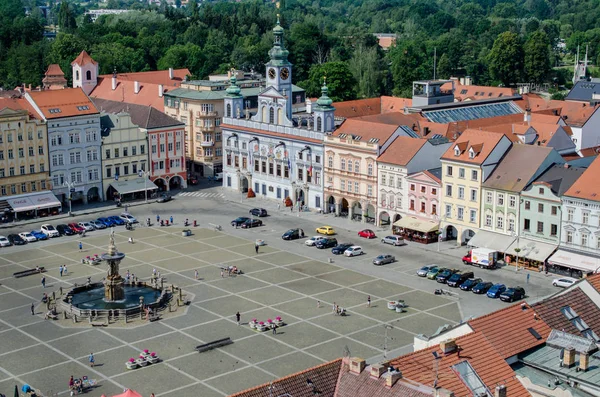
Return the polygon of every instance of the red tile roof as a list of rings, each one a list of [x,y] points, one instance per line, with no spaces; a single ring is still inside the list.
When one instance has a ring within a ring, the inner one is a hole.
[[[405,107],[412,107],[412,98],[403,98],[388,96],[381,96],[381,113],[396,112],[403,111]]]
[[[333,397],[335,392],[341,366],[342,359],[341,358],[305,370],[250,389],[233,394],[229,397],[261,397],[270,396],[269,387],[274,386],[277,392],[273,395],[279,395],[287,393],[295,397],[314,397],[314,390],[319,391],[321,396],[326,397]],[[307,385],[307,378],[313,382],[315,389]]]
[[[52,119],[98,113],[98,111],[92,102],[81,88],[66,88],[61,90],[33,91],[27,93],[37,106],[42,111],[44,119]],[[59,108],[58,112],[50,111]]]
[[[406,114],[402,112],[388,112],[390,113],[385,113],[361,117],[355,119],[358,120],[372,122],[377,123],[395,125],[395,126],[404,125],[415,128],[419,134],[421,130],[420,123],[428,120],[418,113],[414,113]]]
[[[539,317],[553,329],[562,330],[574,335],[584,336],[581,333],[561,311],[564,306],[570,306],[579,316],[596,334],[600,335],[600,308],[578,287],[574,287],[572,290],[563,294],[551,297],[535,304],[532,307]]]
[[[364,121],[356,119],[348,119],[332,134],[339,137],[342,134],[351,135],[356,137],[360,137],[360,142],[367,142],[372,139],[379,139],[378,144],[381,145],[391,137],[398,128],[398,125]]]
[[[392,164],[403,166],[407,165],[428,140],[424,139],[421,139],[404,136],[400,136],[395,139],[382,154],[378,157],[377,162]]]
[[[378,43],[381,48],[382,46],[382,49],[386,50],[388,49],[395,44],[396,40],[396,38],[394,37],[378,37]]]
[[[483,86],[473,85],[461,85],[459,80],[454,80],[454,96],[457,101],[474,100],[488,99],[502,97],[509,97],[516,94],[516,90],[512,88],[506,87]],[[443,90],[450,90],[453,84],[449,83],[446,83],[440,88]]]
[[[58,64],[50,64],[46,72],[45,71],[45,76],[64,76],[64,73]]]
[[[19,100],[11,98],[0,98],[0,110],[7,108],[14,110],[23,110],[23,108]]]
[[[442,159],[454,161],[458,161],[475,164],[482,164],[491,153],[497,145],[505,136],[504,134],[486,131],[470,129],[466,129],[455,142],[456,144],[449,147],[447,151],[442,155]],[[473,159],[469,157],[469,152],[472,148],[476,151],[476,155]],[[454,148],[458,145],[460,149],[460,154],[456,157]]]
[[[588,283],[594,287],[599,294],[600,292],[600,273],[598,273],[587,277],[586,279]]]
[[[117,81],[137,81],[141,83],[162,84],[166,87],[179,87],[184,78],[192,73],[186,68],[182,69],[173,69],[173,79],[170,78],[169,74],[169,70],[149,71],[143,72],[121,73],[117,73]],[[99,75],[99,77],[109,79],[109,85],[111,82],[112,74]]]
[[[573,197],[595,201],[600,201],[600,185],[598,182],[598,175],[600,175],[600,156],[597,156],[590,165],[573,185],[565,192],[564,196]]]
[[[508,397],[520,397],[531,396],[516,378],[515,374],[511,368],[481,332],[475,332],[455,339],[460,351],[445,354],[441,351],[438,345],[393,359],[390,365],[402,371],[403,377],[426,385],[433,385],[436,380],[437,371],[437,386],[450,390],[458,397],[472,397],[474,393],[466,387],[452,367],[461,362],[467,361],[477,373],[484,384],[493,391],[496,385],[505,384]],[[435,361],[432,352],[436,352],[439,358]]]
[[[72,65],[77,64],[81,66],[88,64],[92,64],[97,65],[97,62],[91,58],[91,57],[84,49],[78,56],[71,64]]]
[[[411,99],[386,96],[380,96],[382,97],[347,101],[333,103],[336,117],[351,118],[377,115],[386,113],[403,111],[405,107],[409,107],[413,104]]]
[[[468,322],[474,331],[482,333],[504,359],[508,358],[539,345],[544,343],[549,334],[551,329],[543,320],[534,318],[534,313],[528,305],[526,310],[522,309],[521,304],[517,304],[491,313]],[[538,340],[527,330],[532,327],[543,339]]]

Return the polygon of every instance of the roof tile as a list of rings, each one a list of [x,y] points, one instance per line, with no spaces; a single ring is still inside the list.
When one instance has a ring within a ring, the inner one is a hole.
[[[565,192],[565,196],[574,197],[587,200],[596,201],[600,201],[600,185],[598,182],[598,175],[600,175],[600,157],[597,156],[587,169],[583,173],[575,183]]]
[[[95,106],[81,88],[66,88],[61,90],[33,91],[27,93],[42,112],[45,119],[52,119],[93,114],[97,114],[98,112]]]
[[[442,156],[442,159],[453,161],[458,161],[476,164],[482,164],[505,135],[503,134],[485,131],[470,129],[464,131],[456,141],[456,145],[452,145]],[[474,158],[470,158],[469,149],[471,147],[475,148],[477,154]],[[461,150],[460,154],[456,157],[454,149],[457,144]],[[462,149],[465,147],[465,143],[469,144],[469,148]]]
[[[401,136],[396,138],[380,156],[377,161],[382,163],[386,163],[404,166],[408,164],[412,159],[427,142],[427,139],[423,139]]]

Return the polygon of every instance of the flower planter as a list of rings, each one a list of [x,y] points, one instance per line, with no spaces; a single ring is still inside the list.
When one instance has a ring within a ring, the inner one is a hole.
[[[268,328],[262,321],[257,324],[256,329],[257,330],[261,332],[263,332],[267,330]]]
[[[275,320],[273,323],[279,327],[283,326],[284,324],[283,320],[279,319],[281,320]]]
[[[261,239],[257,239],[255,242],[256,245],[261,246],[265,246],[266,244],[266,242],[265,241]]]
[[[126,363],[126,367],[129,371],[130,370],[138,368],[138,365],[135,359],[131,358]]]
[[[249,325],[251,329],[256,329],[257,325],[257,323],[256,319],[254,319],[248,323],[250,324]]]
[[[387,308],[391,310],[396,310],[398,303],[397,301],[389,301],[387,304]]]
[[[399,306],[398,305],[395,309],[396,312],[398,313],[402,313],[406,311],[404,308],[405,307]]]
[[[146,357],[146,361],[151,364],[154,364],[159,362],[159,356],[154,352],[153,352],[147,356]]]
[[[146,359],[141,357],[136,360],[137,365],[141,366],[139,367],[144,367],[148,365],[148,362],[145,360]]]

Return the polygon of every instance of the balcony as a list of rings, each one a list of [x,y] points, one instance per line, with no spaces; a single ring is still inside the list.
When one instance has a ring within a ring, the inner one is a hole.
[[[202,141],[201,144],[202,147],[210,147],[214,146],[214,141]]]
[[[197,111],[196,113],[196,117],[201,117],[205,118],[214,117],[218,117],[218,111]]]
[[[213,132],[215,131],[215,127],[213,126],[199,126],[196,128],[202,132]]]

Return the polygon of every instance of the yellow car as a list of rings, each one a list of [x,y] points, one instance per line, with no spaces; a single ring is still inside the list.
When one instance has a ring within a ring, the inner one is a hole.
[[[332,235],[336,234],[336,233],[333,227],[329,226],[322,226],[316,229],[316,231],[317,233],[327,235]]]

